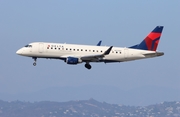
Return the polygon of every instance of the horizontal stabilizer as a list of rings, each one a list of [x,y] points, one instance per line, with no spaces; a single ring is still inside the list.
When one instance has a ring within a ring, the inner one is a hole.
[[[154,53],[149,53],[143,54],[144,56],[148,57],[161,56],[165,54],[162,52],[156,52]]]

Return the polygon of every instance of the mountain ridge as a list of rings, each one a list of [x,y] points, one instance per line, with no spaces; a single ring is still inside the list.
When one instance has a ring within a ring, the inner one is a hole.
[[[85,100],[91,98],[97,99],[97,100],[102,102],[104,101],[109,103],[120,104],[128,105],[141,106],[149,105],[154,103],[158,103],[164,101],[174,101],[180,99],[180,93],[178,93],[179,90],[177,89],[161,87],[153,86],[144,87],[140,87],[128,90],[120,90],[122,89],[115,87],[107,86],[87,85],[89,86],[69,87],[53,87],[38,91],[29,93],[30,92],[24,93],[10,94],[0,93],[2,101],[3,100],[10,101],[15,100],[28,101],[32,102],[35,101],[39,101],[48,100],[62,102],[72,100]]]
[[[36,102],[16,101],[4,101],[0,100],[0,117],[25,117],[23,116],[30,117],[59,117],[57,116],[66,117],[70,117],[68,116],[75,117],[122,117],[120,116],[127,117],[176,117],[180,117],[180,102],[176,101],[170,102],[164,102],[157,104],[146,106],[129,106],[114,104],[108,104],[110,103],[96,101],[96,100],[92,98],[88,100],[77,100],[73,101],[73,100],[66,102],[45,101]]]

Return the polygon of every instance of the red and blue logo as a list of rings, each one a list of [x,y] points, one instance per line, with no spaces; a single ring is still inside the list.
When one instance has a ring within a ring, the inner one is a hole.
[[[156,51],[158,45],[161,35],[163,28],[163,26],[158,26],[149,34],[148,35],[137,47],[137,49],[141,49],[146,50]]]

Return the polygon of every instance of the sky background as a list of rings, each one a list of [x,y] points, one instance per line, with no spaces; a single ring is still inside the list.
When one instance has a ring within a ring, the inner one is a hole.
[[[180,101],[180,68],[179,64],[180,56],[179,49],[180,51],[180,41],[179,37],[180,27],[180,1],[178,0],[171,1],[167,0],[154,0],[148,1],[140,0],[136,1],[116,0],[111,1],[109,0],[91,0],[87,1],[81,0],[74,1],[52,0],[54,1],[44,0],[15,0],[0,0],[0,38],[1,42],[0,75],[0,99],[5,100],[11,100],[40,101],[44,100],[61,101],[66,101],[84,99],[94,98],[100,101],[117,104],[142,105],[158,103],[162,101]],[[20,48],[29,43],[38,41],[47,42],[86,44],[94,45],[98,43],[99,40],[103,40],[102,45],[112,46],[128,47],[140,43],[150,31],[151,31],[158,25],[162,25],[164,28],[158,49],[159,51],[163,51],[165,55],[160,57],[149,59],[120,63],[105,64],[103,63],[92,63],[92,70],[87,70],[84,66],[84,64],[74,65],[68,65],[62,61],[56,60],[38,59],[36,68],[32,65],[33,59],[16,55],[16,51]],[[50,97],[36,99],[35,97],[31,98],[23,98],[24,94],[41,93],[46,90],[44,97],[48,96]],[[59,91],[67,90],[63,99],[61,99],[59,93],[49,96],[51,91],[48,89],[60,89]],[[152,92],[160,90],[156,94],[156,98],[145,99],[145,98],[148,94],[154,97]],[[99,90],[94,96],[92,92],[96,90],[90,90],[86,91],[87,86],[89,90],[95,87]],[[72,92],[76,93],[77,90],[80,91],[79,97],[70,96]],[[113,98],[116,97],[122,97],[126,95],[120,91],[129,92],[128,96],[121,100],[121,98]],[[139,91],[137,99],[133,98],[137,95],[136,91]],[[109,94],[110,98],[105,98],[105,94]],[[4,96],[8,94],[12,95],[9,97]],[[119,89],[113,93],[113,89]],[[143,102],[138,102],[141,100],[147,100]],[[60,97],[56,99],[52,97]],[[111,91],[106,90],[111,88]]]

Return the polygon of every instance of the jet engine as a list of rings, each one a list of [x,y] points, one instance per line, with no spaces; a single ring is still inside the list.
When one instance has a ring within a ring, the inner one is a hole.
[[[66,62],[68,64],[77,64],[82,62],[83,61],[79,58],[71,57],[67,57]]]

